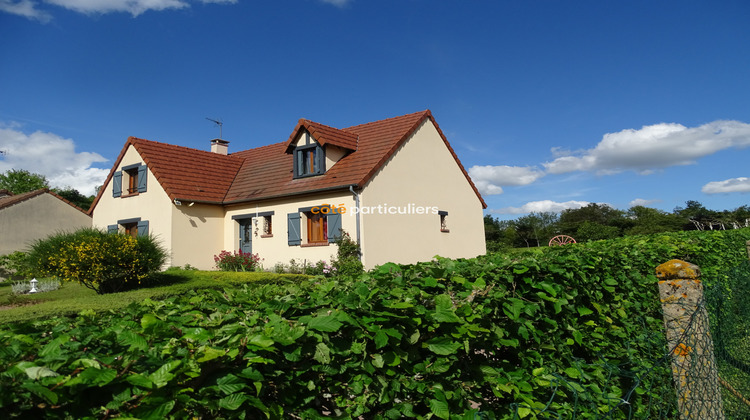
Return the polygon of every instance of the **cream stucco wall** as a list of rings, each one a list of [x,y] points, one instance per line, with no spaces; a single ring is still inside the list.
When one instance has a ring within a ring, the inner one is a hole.
[[[147,192],[127,196],[127,182],[123,179],[123,197],[113,197],[112,190],[112,180],[102,187],[104,190],[93,212],[93,226],[106,230],[108,225],[117,224],[118,220],[122,220],[139,217],[143,220],[149,221],[149,233],[153,234],[167,250],[173,249],[173,225],[172,220],[175,206],[171,202],[168,196],[150,170],[147,170]],[[125,166],[143,163],[141,156],[131,145],[126,151],[117,169],[118,170]],[[174,265],[172,260],[173,254],[169,254],[166,266]]]
[[[92,227],[92,219],[86,214],[76,209],[49,193],[44,193],[0,210],[0,256],[14,252],[26,250],[34,241],[44,238],[52,234],[64,231],[73,231],[83,227]]]
[[[326,170],[330,169],[330,168],[342,158],[343,158],[346,153],[345,149],[335,146],[329,144],[325,146],[326,164]]]
[[[303,233],[303,245],[292,246],[288,245],[288,231],[287,214],[292,213],[297,213],[299,209],[327,204],[338,207],[342,205],[347,209],[347,213],[342,214],[342,228],[355,239],[356,233],[355,217],[350,214],[350,210],[355,207],[352,195],[347,191],[341,191],[305,196],[295,196],[285,199],[267,201],[239,206],[228,207],[225,215],[223,236],[224,240],[223,249],[230,251],[235,251],[239,249],[239,222],[232,216],[245,215],[273,211],[272,222],[272,237],[261,237],[262,231],[262,218],[253,218],[252,253],[257,253],[263,260],[264,269],[272,269],[276,263],[288,264],[291,258],[301,263],[305,261],[313,264],[321,260],[330,261],[337,251],[336,245],[330,244],[323,246],[305,246],[306,224],[305,217],[301,218],[301,229]],[[258,226],[254,224],[258,219]]]
[[[484,234],[483,209],[480,201],[431,121],[426,120],[364,187],[361,197],[363,262],[368,269],[386,262],[408,263],[429,260],[436,255],[449,258],[472,257],[486,253]],[[447,220],[449,232],[441,232],[440,216],[433,213],[433,208],[448,212]],[[424,214],[418,214],[418,207],[422,208]]]
[[[188,202],[183,202],[180,206],[172,205],[172,258],[171,265],[176,266],[183,266],[187,264],[203,270],[215,269],[213,257],[221,252],[223,243],[224,210],[222,206],[196,203],[190,207]]]

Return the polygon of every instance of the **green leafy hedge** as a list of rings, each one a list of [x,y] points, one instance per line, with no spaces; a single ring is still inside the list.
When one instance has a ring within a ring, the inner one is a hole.
[[[470,260],[442,260],[406,266],[387,264],[357,278],[316,279],[292,283],[257,285],[189,293],[184,296],[133,304],[117,313],[84,313],[76,318],[13,324],[0,330],[0,409],[12,416],[95,418],[120,415],[148,419],[193,416],[203,418],[316,418],[327,415],[343,418],[494,418],[533,417],[545,408],[567,419],[582,404],[591,408],[577,417],[594,418],[598,415],[638,418],[671,409],[670,376],[665,370],[649,370],[665,350],[660,336],[662,325],[654,268],[669,259],[680,258],[699,264],[711,281],[720,282],[725,272],[745,258],[744,241],[750,239],[750,230],[741,231],[684,233],[628,238],[545,250],[512,256],[492,255]],[[561,380],[577,383],[574,391],[553,386]],[[653,373],[644,379],[636,376],[645,370]],[[668,396],[662,403],[649,395]]]

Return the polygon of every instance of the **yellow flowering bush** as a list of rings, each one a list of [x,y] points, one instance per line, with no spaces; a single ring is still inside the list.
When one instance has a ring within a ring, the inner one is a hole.
[[[148,275],[160,269],[166,259],[166,253],[151,236],[140,236],[136,238],[123,234],[111,234],[95,229],[88,228],[69,233],[60,233],[36,242],[29,253],[29,260],[38,276],[52,276],[67,281],[75,281],[101,294],[136,288],[142,285]]]

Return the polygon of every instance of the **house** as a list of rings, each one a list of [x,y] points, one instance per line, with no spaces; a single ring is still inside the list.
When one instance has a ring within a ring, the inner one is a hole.
[[[0,190],[0,255],[5,255],[17,251],[24,251],[35,241],[61,231],[72,231],[80,228],[92,226],[92,218],[86,212],[47,188],[21,194],[14,195],[6,190]]]
[[[330,259],[336,252],[335,240],[345,231],[360,244],[363,263],[367,269],[387,262],[410,263],[431,259],[436,255],[447,257],[472,257],[485,253],[483,210],[487,206],[431,114],[428,110],[402,116],[340,129],[303,119],[298,120],[287,141],[233,153],[228,152],[229,142],[222,139],[211,140],[211,151],[204,151],[132,137],[128,139],[91,208],[94,226],[113,231],[156,235],[170,252],[170,265],[177,266],[188,264],[203,269],[214,268],[213,256],[224,250],[258,253],[267,269],[294,259],[311,263]]]

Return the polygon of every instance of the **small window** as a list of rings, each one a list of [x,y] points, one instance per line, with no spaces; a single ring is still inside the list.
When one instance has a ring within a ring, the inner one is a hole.
[[[328,231],[327,216],[319,213],[306,212],[307,220],[307,242],[310,244],[328,244]]]
[[[113,179],[112,183],[113,187],[113,197],[125,197],[142,193],[147,192],[147,167],[142,164],[136,164],[123,167],[122,170],[118,171],[113,174]]]
[[[304,164],[303,174],[312,174],[316,173],[316,149],[310,149],[302,151],[303,160]]]
[[[122,228],[124,229],[124,233],[135,238],[136,237],[138,236],[138,223],[136,222],[131,222],[133,223],[128,223],[122,224]]]
[[[271,237],[273,236],[272,217],[271,215],[267,215],[262,217],[262,232],[261,236],[262,238],[267,237]]]
[[[450,232],[449,228],[448,227],[448,212],[444,211],[440,211],[438,212],[440,219],[440,231],[446,233]]]
[[[127,190],[128,194],[134,194],[138,193],[138,168],[129,169],[124,171],[128,179],[128,185]]]
[[[301,146],[296,149],[294,153],[294,176],[295,178],[325,174],[325,153],[323,148],[318,145],[312,144],[308,146]]]

